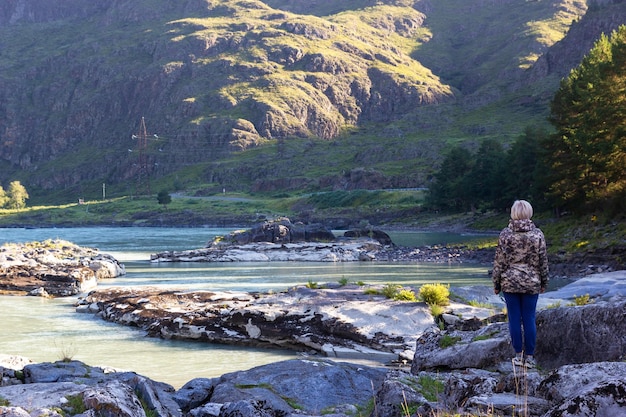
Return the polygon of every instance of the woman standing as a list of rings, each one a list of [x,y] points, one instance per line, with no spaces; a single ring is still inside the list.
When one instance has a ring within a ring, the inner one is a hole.
[[[535,226],[531,218],[533,214],[533,209],[530,203],[524,200],[516,200],[511,208],[511,219],[507,227],[501,231],[495,256],[492,276],[495,294],[503,293],[507,308],[510,335],[516,355],[513,359],[513,365],[531,368],[536,366],[534,355],[536,340],[536,325],[535,318],[538,295],[545,291],[548,281],[548,264],[545,238],[541,230]]]

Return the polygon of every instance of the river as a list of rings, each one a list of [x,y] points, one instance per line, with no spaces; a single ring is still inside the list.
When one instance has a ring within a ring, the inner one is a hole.
[[[159,264],[149,262],[150,254],[167,250],[199,249],[215,236],[226,234],[233,229],[205,228],[138,228],[94,227],[90,228],[56,228],[42,229],[0,228],[0,243],[39,241],[49,239],[64,239],[82,246],[91,247],[112,255],[126,266],[127,275],[98,283],[99,287],[120,286],[154,286],[192,290],[280,291],[295,285],[341,281],[412,285],[439,282],[455,285],[489,284],[487,266],[469,265],[386,263],[318,263],[295,262],[273,263],[176,263]],[[0,337],[0,354],[20,355],[36,361],[56,361],[65,358],[80,360],[92,366],[103,366],[134,371],[155,380],[166,382],[177,388],[195,377],[215,377],[225,373],[296,357],[291,351],[243,348],[184,341],[169,341],[146,337],[142,331],[106,322],[88,314],[75,314],[74,305],[78,297],[51,299],[32,297],[0,296],[0,314],[2,318],[2,331]],[[396,244],[412,246],[463,242],[480,237],[468,235],[444,233],[388,232]]]

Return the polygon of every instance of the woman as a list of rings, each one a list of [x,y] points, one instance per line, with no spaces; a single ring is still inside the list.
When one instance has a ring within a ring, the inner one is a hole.
[[[511,208],[511,218],[508,227],[504,228],[500,234],[495,256],[492,276],[495,294],[503,293],[506,304],[512,344],[516,354],[513,360],[513,365],[531,368],[536,366],[534,355],[536,339],[536,328],[535,317],[538,295],[545,291],[548,281],[548,264],[545,238],[541,230],[535,226],[531,219],[533,212],[532,206],[526,200],[516,200]]]

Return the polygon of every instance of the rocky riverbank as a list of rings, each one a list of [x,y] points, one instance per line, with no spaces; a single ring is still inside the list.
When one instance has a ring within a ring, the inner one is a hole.
[[[52,296],[57,297],[68,296],[84,293],[96,287],[98,280],[116,277],[125,274],[125,267],[110,255],[101,253],[96,249],[80,247],[73,243],[61,240],[48,240],[41,242],[33,242],[21,244],[6,244],[0,247],[0,294]]]
[[[285,361],[211,378],[195,378],[179,389],[132,373],[91,366],[76,361],[36,364],[10,356],[1,361],[0,412],[2,416],[113,416],[240,417],[353,416],[392,417],[444,415],[559,417],[620,416],[626,411],[626,385],[624,381],[626,349],[626,272],[620,271],[588,278],[542,296],[554,306],[540,310],[538,317],[537,369],[514,368],[510,360],[512,353],[506,323],[498,321],[499,308],[477,307],[453,301],[438,324],[425,303],[413,302],[396,303],[377,298],[353,300],[355,289],[308,289],[319,294],[306,294],[317,302],[299,307],[301,299],[280,305],[279,294],[268,303],[260,297],[242,294],[224,301],[223,296],[202,298],[202,293],[180,294],[186,298],[164,297],[157,293],[120,297],[134,310],[126,315],[150,317],[155,323],[175,313],[176,307],[187,312],[176,316],[172,322],[182,332],[202,333],[201,325],[191,326],[191,320],[216,312],[210,307],[212,300],[232,315],[221,315],[223,326],[230,326],[226,317],[240,317],[238,329],[224,332],[229,337],[238,336],[250,339],[262,339],[276,332],[282,322],[280,316],[293,309],[302,329],[293,339],[303,338],[311,321],[328,323],[328,341],[339,347],[322,353],[340,355],[360,351],[354,345],[366,346],[369,339],[388,355],[393,343],[402,350],[411,343],[412,356],[383,366],[368,366],[323,358],[310,343],[301,359]],[[495,300],[488,287],[458,289],[461,298]],[[573,294],[589,292],[592,304],[573,306]],[[255,309],[267,318],[274,312],[275,326],[258,326]],[[99,301],[101,311],[119,308],[113,303]],[[315,344],[325,345],[322,332]],[[167,332],[178,330],[166,325]]]
[[[303,286],[272,294],[251,293],[163,291],[151,288],[94,290],[81,300],[76,311],[100,315],[104,319],[144,329],[149,336],[194,340],[200,343],[225,343],[249,346],[290,348],[301,352],[302,359],[286,361],[212,378],[195,378],[179,389],[131,372],[91,366],[75,361],[35,364],[24,358],[0,356],[0,415],[9,417],[78,416],[246,417],[353,416],[387,417],[469,415],[547,417],[620,416],[626,411],[626,364],[626,271],[592,274],[541,296],[538,318],[537,369],[513,368],[510,359],[513,353],[501,311],[502,303],[489,287],[455,288],[452,302],[441,316],[433,317],[430,307],[422,302],[393,300],[384,295],[389,288],[321,283],[319,289]],[[377,251],[368,261],[461,262],[491,262],[492,253],[445,247],[399,248],[371,236],[355,236],[355,239],[372,239]],[[96,275],[109,268],[119,274],[115,260],[105,268],[95,267],[100,255],[85,248],[83,252],[64,242],[50,252],[39,249],[18,262],[16,255],[4,255],[2,267],[32,265],[45,271],[57,265],[61,271],[74,264],[87,277],[86,267]],[[575,299],[588,293],[591,304],[575,306]],[[603,267],[586,265],[578,277]],[[361,359],[378,360],[380,365],[363,366]],[[13,273],[16,282],[29,275]],[[284,247],[292,242],[270,242]],[[70,289],[79,285],[68,279]],[[402,288],[416,292],[418,288]]]

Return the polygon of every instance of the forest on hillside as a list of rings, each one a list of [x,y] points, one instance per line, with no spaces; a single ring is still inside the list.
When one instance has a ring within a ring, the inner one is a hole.
[[[504,210],[518,197],[534,201],[539,208],[582,213],[600,211],[607,217],[622,218],[626,207],[626,25],[609,35],[602,35],[582,63],[563,79],[551,103],[551,121],[554,127],[554,133],[529,127],[506,151],[498,140],[484,140],[476,152],[471,152],[462,145],[454,148],[447,154],[431,188],[429,202],[433,207],[453,211],[474,210],[478,208]]]

